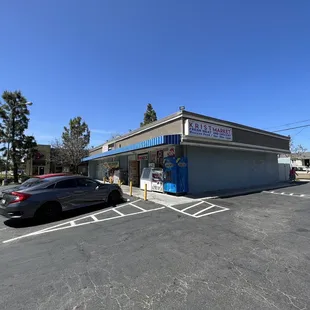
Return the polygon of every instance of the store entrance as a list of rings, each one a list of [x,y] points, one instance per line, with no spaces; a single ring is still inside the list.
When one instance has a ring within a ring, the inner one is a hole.
[[[136,160],[130,160],[129,162],[129,166],[128,173],[129,171],[128,178],[129,176],[129,181],[132,181],[132,185],[136,187],[139,187],[140,183],[140,162]]]
[[[148,160],[140,160],[139,175],[139,180],[141,176],[142,175],[143,169],[148,167]]]

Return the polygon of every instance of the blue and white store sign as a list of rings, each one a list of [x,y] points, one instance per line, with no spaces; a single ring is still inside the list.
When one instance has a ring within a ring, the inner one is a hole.
[[[216,139],[220,140],[231,141],[233,140],[232,129],[232,128],[217,125],[209,123],[193,120],[187,119],[185,123],[185,135],[198,137]]]

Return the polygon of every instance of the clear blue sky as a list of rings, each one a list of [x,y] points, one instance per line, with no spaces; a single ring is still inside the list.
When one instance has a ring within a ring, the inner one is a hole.
[[[103,143],[113,132],[124,133],[139,126],[147,103],[151,102],[160,118],[177,111],[179,106],[185,105],[187,110],[262,128],[281,129],[278,125],[310,119],[310,0],[211,0],[96,0],[55,0],[51,1],[33,0],[1,0],[0,35],[1,43],[0,56],[0,91],[20,89],[29,101],[33,101],[29,134],[33,133],[39,143],[46,143],[60,136],[64,125],[74,116],[82,115],[92,131],[92,145]],[[310,128],[285,133],[295,136],[296,143],[302,143],[310,149]]]

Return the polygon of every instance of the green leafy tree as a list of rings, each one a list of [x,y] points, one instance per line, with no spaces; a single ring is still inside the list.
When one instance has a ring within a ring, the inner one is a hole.
[[[140,123],[140,127],[147,125],[153,122],[157,121],[157,116],[155,110],[153,108],[151,103],[148,103],[147,106],[146,112],[144,114],[144,121]]]
[[[4,158],[0,158],[0,171],[4,171],[6,167],[6,163]]]
[[[5,90],[2,96],[4,103],[0,105],[0,117],[1,121],[0,128],[0,137],[5,145],[2,149],[4,152],[4,156],[8,158],[12,163],[14,179],[14,182],[18,182],[18,170],[21,163],[32,151],[37,145],[34,137],[25,135],[25,132],[28,127],[30,113],[28,107],[29,103],[20,91],[10,92]],[[6,170],[8,169],[8,165],[6,165]]]
[[[69,120],[69,126],[64,128],[61,139],[54,142],[52,146],[53,150],[53,156],[52,161],[57,164],[64,166],[68,166],[72,169],[74,173],[77,173],[79,164],[84,157],[88,156],[88,147],[90,140],[90,131],[88,125],[83,121],[81,117],[76,117]]]

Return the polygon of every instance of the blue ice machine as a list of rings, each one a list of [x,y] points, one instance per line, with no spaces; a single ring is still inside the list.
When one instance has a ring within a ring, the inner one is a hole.
[[[188,192],[188,162],[187,157],[182,157],[178,158],[174,157],[165,157],[163,162],[164,192],[168,193],[179,194],[184,194]]]

